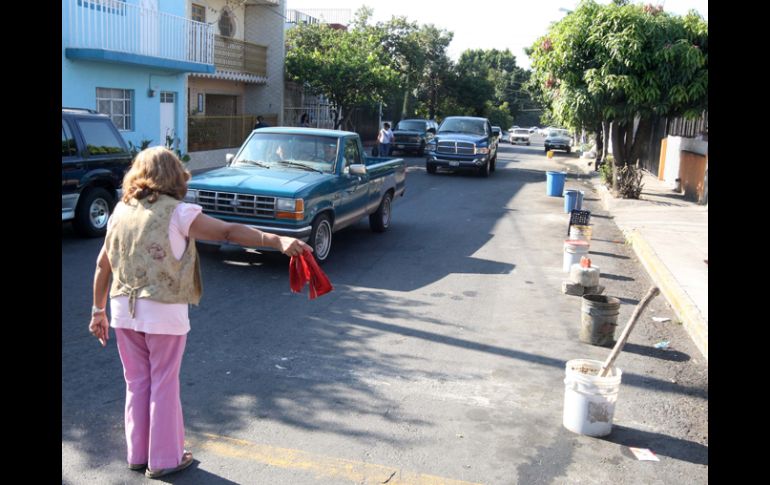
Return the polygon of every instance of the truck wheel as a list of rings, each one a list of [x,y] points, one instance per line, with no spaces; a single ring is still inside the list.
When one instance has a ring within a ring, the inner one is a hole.
[[[313,254],[317,262],[321,264],[326,261],[330,253],[332,242],[332,228],[329,216],[325,214],[320,214],[314,221],[312,225],[311,234],[308,243],[313,249]]]
[[[547,153],[550,149],[551,148],[547,145],[545,145],[544,148],[545,153]]]
[[[569,147],[566,148],[566,152],[568,155],[571,151],[571,148]]]
[[[88,237],[103,237],[106,233],[108,219],[114,206],[114,202],[113,198],[108,191],[102,188],[96,187],[85,192],[78,203],[75,216],[73,223],[75,229],[81,236]]]
[[[384,232],[389,228],[391,220],[391,212],[392,196],[390,192],[387,192],[383,198],[376,212],[369,216],[370,229],[375,232]]]
[[[495,155],[494,159],[491,161],[490,172],[494,172],[496,169],[496,165],[497,155]]]
[[[436,167],[434,164],[426,163],[426,167],[427,173],[431,174],[435,174],[436,172]]]

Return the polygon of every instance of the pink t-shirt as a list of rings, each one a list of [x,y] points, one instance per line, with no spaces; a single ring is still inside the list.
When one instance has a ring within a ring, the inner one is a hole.
[[[131,317],[127,296],[112,297],[110,301],[111,315],[111,327],[115,328],[128,329],[153,334],[184,335],[190,331],[188,312],[188,303],[172,304],[159,302],[145,298],[136,299],[135,318]],[[181,202],[176,208],[171,218],[169,229],[169,238],[172,251],[177,260],[181,259],[187,247],[189,227],[202,210],[200,205]],[[108,223],[108,228],[118,219],[125,205],[119,201]]]

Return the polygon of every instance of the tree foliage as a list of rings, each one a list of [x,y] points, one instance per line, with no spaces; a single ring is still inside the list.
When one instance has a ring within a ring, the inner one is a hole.
[[[339,118],[339,110],[335,122],[335,128],[339,128],[352,111],[353,106],[377,103],[396,81],[397,74],[388,61],[386,52],[379,43],[379,38],[367,29],[334,29],[325,24],[303,24],[290,29],[287,34],[286,72],[289,79],[303,83],[315,94],[323,94],[339,107],[344,117]]]
[[[601,5],[592,0],[583,0],[576,9],[550,28],[547,34],[536,40],[530,49],[533,71],[528,87],[535,97],[548,107],[549,114],[562,124],[576,129],[583,128],[594,129],[605,121],[611,124],[613,154],[618,165],[634,163],[640,158],[651,129],[651,119],[655,116],[675,116],[696,117],[708,108],[708,24],[694,10],[684,16],[669,15],[659,7],[617,1],[607,5]]]

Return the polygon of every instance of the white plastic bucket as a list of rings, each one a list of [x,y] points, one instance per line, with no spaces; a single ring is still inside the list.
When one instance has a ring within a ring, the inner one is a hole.
[[[575,240],[584,240],[590,242],[592,234],[592,227],[589,225],[571,225],[569,233],[569,238]]]
[[[598,377],[603,362],[589,359],[575,359],[567,362],[566,367],[564,408],[563,413],[563,426],[569,430],[576,433],[596,437],[608,435],[611,431],[616,401],[621,380],[622,370],[613,366],[606,377]]]
[[[586,256],[589,251],[589,245],[586,241],[576,240],[564,240],[563,272],[569,273],[572,265],[579,263],[582,256]]]

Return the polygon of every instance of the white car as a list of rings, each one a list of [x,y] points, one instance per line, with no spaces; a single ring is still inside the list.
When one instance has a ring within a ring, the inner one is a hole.
[[[510,132],[509,137],[510,144],[523,143],[530,146],[530,133],[529,129],[523,128],[515,128]]]

